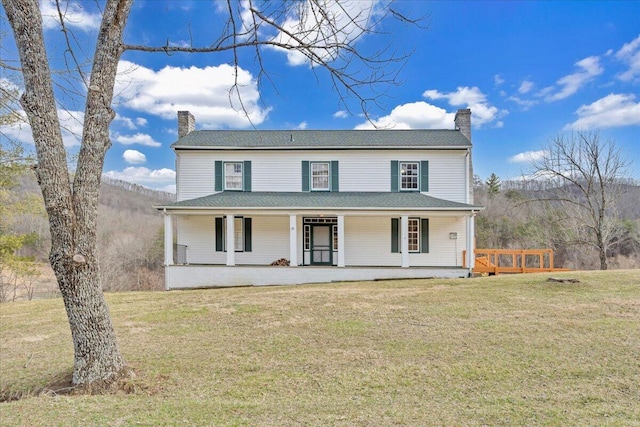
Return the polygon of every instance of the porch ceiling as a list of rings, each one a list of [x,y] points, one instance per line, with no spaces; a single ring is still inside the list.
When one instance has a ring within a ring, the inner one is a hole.
[[[482,210],[481,206],[467,204],[436,198],[417,192],[238,192],[226,191],[198,198],[154,207],[164,210],[201,209],[259,209],[264,210],[300,209],[365,210],[410,210],[433,211],[462,211],[466,212]]]

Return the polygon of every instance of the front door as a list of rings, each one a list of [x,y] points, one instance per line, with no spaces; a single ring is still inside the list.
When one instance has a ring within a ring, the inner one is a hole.
[[[311,264],[316,265],[332,265],[331,225],[316,225],[314,224],[311,229]]]

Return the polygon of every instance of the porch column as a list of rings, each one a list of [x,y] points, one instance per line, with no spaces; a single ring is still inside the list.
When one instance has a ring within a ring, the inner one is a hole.
[[[290,261],[290,266],[298,266],[297,257],[297,216],[292,214],[290,216],[290,257],[289,255]]]
[[[337,232],[338,236],[337,261],[337,267],[345,267],[345,254],[344,221],[344,215],[337,215]]]
[[[235,219],[234,215],[226,215],[226,253],[227,257],[226,264],[228,266],[234,266],[235,264]]]
[[[468,256],[467,257],[468,261],[467,265],[469,269],[473,269],[475,266],[475,229],[474,225],[475,221],[475,213],[472,213],[467,220],[467,252]],[[523,263],[524,266],[524,260]]]
[[[173,237],[172,216],[165,212],[164,219],[164,265],[169,266],[174,264],[173,253]]]
[[[401,267],[409,267],[409,255],[408,232],[408,216],[404,215],[405,216],[401,216]]]

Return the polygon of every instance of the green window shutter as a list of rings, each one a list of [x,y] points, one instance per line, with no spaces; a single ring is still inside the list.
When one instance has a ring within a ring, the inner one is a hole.
[[[421,221],[420,231],[421,233],[421,248],[420,252],[423,253],[429,253],[429,219],[427,218],[422,218]]]
[[[302,161],[302,192],[306,192],[310,191],[310,181],[309,170],[310,168],[309,161]]]
[[[338,161],[331,161],[330,167],[331,173],[331,191],[334,192],[338,192],[339,190],[339,170]]]
[[[391,192],[398,192],[398,187],[399,181],[398,177],[399,163],[398,161],[391,161]]]
[[[215,170],[215,191],[222,191],[223,189],[223,162],[221,161],[215,161],[215,166],[214,164]]]
[[[428,192],[429,190],[429,162],[427,161],[421,161],[420,170],[420,191],[423,192]]]
[[[252,176],[251,165],[251,161],[244,161],[243,164],[243,191],[250,192],[252,187],[251,184]]]
[[[252,222],[251,218],[244,217],[243,221],[244,221],[243,227],[244,225],[244,251],[247,252],[251,252],[252,250],[252,239],[251,226]]]
[[[222,252],[223,250],[223,218],[221,217],[216,217],[215,220],[215,248],[216,252]]]
[[[397,218],[392,218],[391,221],[391,252],[394,253],[399,253],[399,219]]]

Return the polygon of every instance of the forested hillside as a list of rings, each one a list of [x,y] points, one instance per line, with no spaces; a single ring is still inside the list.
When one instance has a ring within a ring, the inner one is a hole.
[[[161,214],[151,206],[173,200],[176,195],[152,190],[130,183],[106,178],[101,186],[98,225],[98,247],[103,288],[108,291],[161,289],[163,285],[163,222]],[[14,198],[36,200],[31,209],[12,222],[15,233],[32,236],[19,252],[21,256],[40,262],[47,263],[48,251],[50,240],[48,223],[45,215],[39,188],[32,173],[28,171],[21,175],[18,186],[11,190]]]
[[[581,233],[586,226],[580,222],[581,218],[574,217],[556,201],[562,194],[573,193],[573,197],[577,200],[581,198],[574,189],[553,187],[544,181],[525,182],[521,181],[507,181],[501,184],[495,176],[496,182],[475,180],[475,203],[485,207],[476,218],[476,247],[483,248],[516,249],[549,248],[554,250],[556,267],[584,270],[599,268],[598,254],[596,248],[586,243]],[[640,268],[640,183],[629,179],[621,184],[622,195],[611,211],[618,220],[611,226],[612,232],[611,243],[607,256],[611,268]]]

